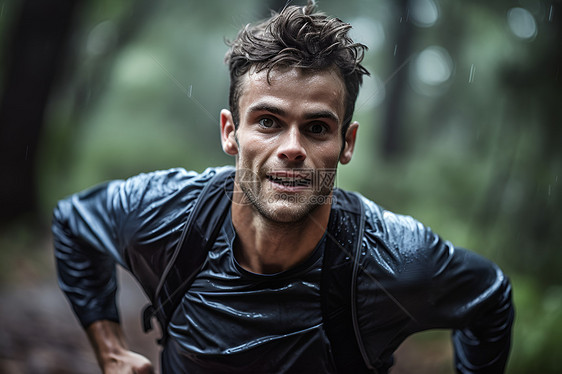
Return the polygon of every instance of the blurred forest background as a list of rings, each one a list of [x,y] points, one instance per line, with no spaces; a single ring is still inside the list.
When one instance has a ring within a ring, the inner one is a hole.
[[[558,0],[348,0],[321,0],[320,9],[353,25],[352,36],[370,47],[364,62],[373,75],[364,82],[354,118],[361,123],[357,151],[351,164],[340,168],[337,186],[358,191],[391,210],[416,217],[455,244],[473,249],[497,262],[512,278],[517,314],[509,373],[559,373],[562,338],[562,108],[562,3]],[[234,38],[241,26],[269,16],[269,9],[281,9],[286,1],[228,0],[191,1],[109,0],[2,0],[0,8],[0,373],[97,373],[86,339],[56,286],[49,227],[51,211],[58,199],[97,183],[155,169],[178,167],[201,171],[208,166],[234,163],[220,149],[218,112],[227,106],[228,72],[222,60],[227,48],[223,40]],[[395,373],[452,373],[451,350],[447,331],[415,335],[400,349]],[[150,357],[157,357],[152,336],[143,336],[136,320],[125,325],[134,347]],[[131,299],[138,288],[123,275],[125,292],[119,293],[124,312],[137,316],[142,297]]]

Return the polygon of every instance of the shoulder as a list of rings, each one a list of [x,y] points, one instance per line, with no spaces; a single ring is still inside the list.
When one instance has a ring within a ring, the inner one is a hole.
[[[365,231],[362,239],[364,268],[389,278],[396,279],[410,280],[414,282],[419,282],[428,280],[439,265],[443,261],[450,255],[449,251],[453,248],[451,243],[444,241],[427,226],[411,216],[397,213],[388,210],[363,196],[359,195],[362,204],[365,210]]]
[[[164,208],[168,205],[175,205],[180,204],[184,206],[188,205],[197,198],[205,186],[216,173],[216,172],[224,168],[209,168],[201,173],[193,171],[188,171],[182,168],[171,168],[173,169],[155,171],[147,173],[142,173],[127,179],[121,183],[116,185],[116,190],[113,194],[114,198],[117,198],[127,204],[131,209],[142,210],[153,208]]]
[[[182,168],[172,168],[167,170],[160,170],[143,173],[133,176],[125,180],[123,186],[126,191],[132,195],[139,194],[137,198],[163,195],[167,195],[182,189],[189,188],[197,189],[203,187],[213,174],[215,168],[208,169],[201,173],[193,171],[188,171]]]
[[[179,168],[155,171],[139,174],[123,180],[112,180],[71,196],[64,202],[59,204],[58,212],[65,208],[61,216],[72,217],[78,215],[82,217],[89,217],[105,224],[117,233],[119,240],[124,241],[132,245],[136,243],[153,242],[155,236],[165,238],[168,234],[181,230],[182,226],[193,207],[202,190],[219,168],[210,168],[200,173]]]
[[[360,196],[366,212],[366,234],[373,239],[376,238],[379,243],[384,243],[384,245],[399,251],[422,251],[433,244],[438,237],[430,228],[411,216],[397,213],[387,210],[376,203],[362,196]]]
[[[191,214],[201,193],[212,178],[222,168],[209,168],[200,173],[179,168],[175,168],[136,175],[122,182],[117,193],[113,193],[113,205],[128,206],[121,209],[123,219],[119,221],[120,230],[128,238],[131,267],[138,273],[139,264],[133,264],[140,256],[157,272],[162,271],[165,264],[168,260],[167,256],[172,253]]]

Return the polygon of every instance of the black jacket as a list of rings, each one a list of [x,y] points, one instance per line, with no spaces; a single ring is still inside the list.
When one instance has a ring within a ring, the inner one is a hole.
[[[366,214],[360,270],[357,275],[356,307],[365,357],[372,367],[384,367],[402,341],[415,332],[439,328],[452,329],[457,371],[464,373],[502,373],[509,354],[513,311],[510,282],[496,265],[472,252],[455,247],[412,218],[385,211],[373,202],[363,198]],[[60,287],[66,294],[84,328],[98,319],[119,320],[115,299],[116,286],[115,263],[119,263],[134,275],[148,295],[152,295],[180,237],[185,221],[202,189],[217,169],[209,169],[200,174],[179,169],[137,175],[125,181],[111,181],[60,201],[54,213],[53,230]]]

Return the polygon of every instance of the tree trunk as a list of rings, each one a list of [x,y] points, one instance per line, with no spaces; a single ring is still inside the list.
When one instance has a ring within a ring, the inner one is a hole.
[[[25,0],[22,6],[19,19],[15,24],[5,53],[7,57],[5,73],[5,83],[3,95],[0,105],[0,173],[2,181],[0,185],[0,222],[5,222],[12,219],[35,214],[37,209],[36,190],[36,152],[49,94],[62,61],[71,23],[79,1],[67,0],[44,1],[40,0]]]
[[[388,83],[386,89],[387,93],[386,112],[383,124],[382,149],[382,155],[384,159],[389,160],[398,156],[401,150],[401,135],[404,118],[404,97],[408,79],[408,71],[406,61],[410,57],[413,34],[414,33],[413,26],[408,20],[408,0],[399,0],[397,3],[399,17],[396,21],[398,22],[395,29],[395,42],[391,58],[393,58],[391,76],[395,75]]]

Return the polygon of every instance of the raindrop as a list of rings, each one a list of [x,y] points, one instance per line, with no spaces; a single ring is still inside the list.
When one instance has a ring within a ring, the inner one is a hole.
[[[468,79],[469,84],[473,82],[474,81],[475,69],[476,71],[475,66],[476,65],[472,64],[470,70],[469,77],[469,81]]]
[[[533,16],[530,12],[525,9],[521,8],[511,8],[507,13],[507,19],[508,25],[513,34],[517,37],[521,39],[528,40],[533,39],[537,34],[537,26],[535,20]]]
[[[411,18],[416,26],[423,27],[431,27],[436,23],[439,18],[439,9],[436,3],[432,0],[416,0],[410,2],[410,6]]]

